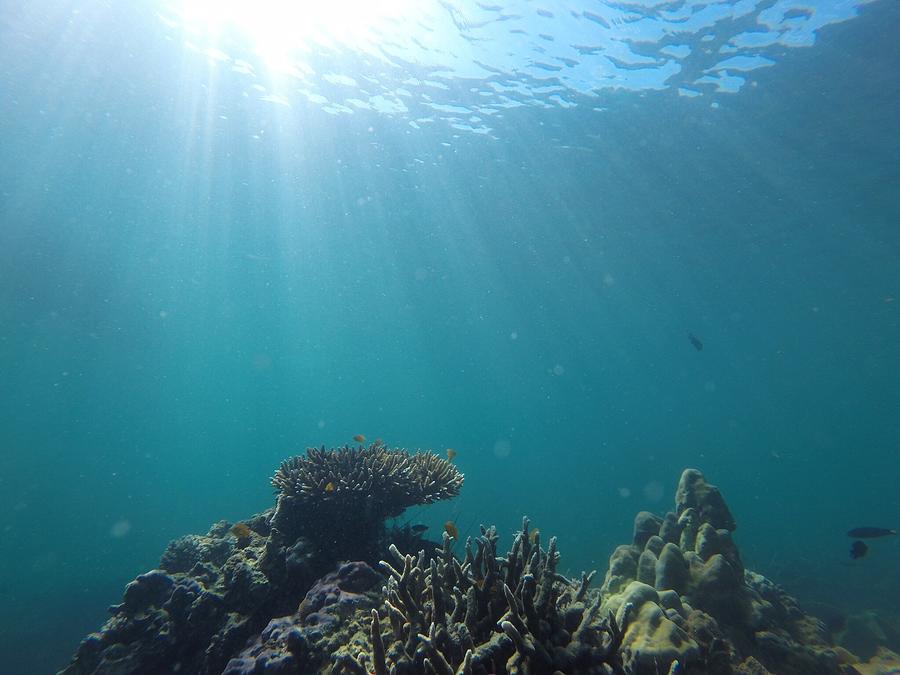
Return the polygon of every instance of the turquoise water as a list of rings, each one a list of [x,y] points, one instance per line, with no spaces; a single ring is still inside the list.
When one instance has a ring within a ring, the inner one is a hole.
[[[340,445],[359,433],[406,448],[455,448],[467,481],[459,499],[406,514],[437,529],[452,518],[464,533],[483,521],[510,535],[527,513],[543,533],[558,535],[566,569],[601,569],[615,545],[629,540],[636,510],[667,511],[681,469],[695,465],[723,490],[739,523],[737,538],[746,562],[799,596],[851,611],[895,606],[900,541],[877,542],[868,557],[851,564],[845,530],[858,525],[900,525],[896,459],[900,441],[900,48],[895,36],[900,6],[891,2],[740,3],[624,6],[423,4],[371,29],[376,41],[307,41],[290,72],[271,28],[256,46],[237,28],[204,31],[171,4],[46,1],[25,6],[0,2],[0,498],[4,518],[0,560],[0,642],[8,646],[2,673],[49,672],[64,665],[84,634],[99,627],[129,579],[154,566],[169,539],[261,511],[273,503],[269,479],[282,459],[311,445]]]

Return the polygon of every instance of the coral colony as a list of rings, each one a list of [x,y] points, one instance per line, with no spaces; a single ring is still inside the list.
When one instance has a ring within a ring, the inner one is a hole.
[[[421,529],[384,525],[409,507],[458,496],[464,477],[452,463],[432,453],[411,453],[376,442],[368,446],[314,449],[285,461],[272,479],[278,493],[276,507],[236,524],[220,521],[204,536],[184,536],[168,545],[158,568],[127,584],[122,603],[111,607],[112,618],[83,642],[63,675],[173,672],[232,675],[306,673],[359,674],[628,674],[687,673],[792,675],[854,673],[855,655],[836,646],[822,622],[801,612],[795,601],[767,579],[744,568],[732,537],[736,524],[719,490],[694,469],[684,470],[676,492],[674,510],[661,517],[643,511],[636,516],[633,541],[614,550],[601,587],[592,589],[593,571],[571,580],[559,572],[560,554],[555,537],[544,545],[526,517],[505,555],[499,553],[500,536],[494,527],[483,527],[460,548],[446,531],[440,543],[423,540]]]

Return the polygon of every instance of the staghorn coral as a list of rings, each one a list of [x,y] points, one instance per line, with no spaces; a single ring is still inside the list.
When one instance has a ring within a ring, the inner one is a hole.
[[[592,574],[583,574],[580,582],[575,584],[556,572],[559,556],[554,537],[544,551],[537,536],[529,536],[526,518],[506,557],[496,556],[497,529],[485,527],[475,543],[467,541],[465,559],[461,562],[452,555],[450,537],[445,534],[443,549],[430,561],[423,550],[415,557],[391,548],[394,564],[382,560],[381,565],[389,574],[382,613],[372,609],[368,651],[341,650],[333,656],[333,672],[373,673],[440,673],[444,675],[496,673],[619,673],[618,650],[622,633],[613,617],[599,617],[600,595],[587,593]]]
[[[346,447],[331,450],[310,448],[306,454],[285,460],[271,481],[279,493],[273,524],[289,541],[304,535],[328,551],[332,558],[375,560],[384,537],[384,520],[397,516],[410,506],[427,504],[457,496],[465,477],[454,465],[431,452],[411,454],[401,449],[389,449],[379,441],[368,446]]]

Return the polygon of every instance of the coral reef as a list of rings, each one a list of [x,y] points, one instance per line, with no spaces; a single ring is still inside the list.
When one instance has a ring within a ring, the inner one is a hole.
[[[382,611],[373,610],[370,631],[371,650],[354,654],[344,650],[334,654],[337,665],[352,672],[373,672],[504,673],[619,673],[617,656],[622,633],[613,617],[601,617],[599,594],[588,595],[588,585],[593,575],[583,575],[580,583],[572,583],[556,571],[560,557],[553,537],[545,550],[541,548],[539,534],[529,532],[529,521],[524,518],[522,531],[517,534],[507,555],[498,558],[496,528],[483,528],[476,542],[467,541],[465,558],[461,563],[452,555],[451,538],[445,534],[443,550],[429,561],[422,551],[417,557],[402,554],[393,547],[394,565],[382,560],[382,566],[389,574]]]
[[[834,636],[839,645],[852,652],[861,658],[865,659],[876,655],[881,648],[896,651],[900,650],[900,615],[896,614],[865,611],[845,617],[841,626],[834,632]]]
[[[227,663],[224,675],[250,675],[254,673],[304,673],[321,672],[329,667],[332,653],[336,653],[364,633],[368,615],[381,601],[380,587],[384,582],[381,576],[364,562],[345,563],[316,583],[308,592],[297,610],[291,615],[272,619],[258,637]]]
[[[282,490],[277,507],[233,526],[221,520],[205,536],[189,535],[171,542],[161,558],[160,568],[141,575],[126,587],[122,603],[109,608],[112,615],[101,630],[84,639],[71,663],[62,671],[65,675],[96,673],[158,673],[162,672],[221,673],[227,662],[264,629],[272,618],[291,615],[317,578],[332,570],[339,561],[350,557],[377,560],[386,555],[389,543],[433,549],[436,545],[421,541],[420,533],[407,527],[387,530],[381,518],[399,513],[408,505],[428,502],[456,495],[464,477],[454,467],[430,453],[412,454],[375,445],[357,450],[311,450],[309,465],[297,457],[284,463],[273,481]],[[326,491],[327,499],[307,498],[308,491],[319,485],[319,477],[340,487]],[[361,527],[358,531],[342,527],[338,513]],[[282,531],[277,525],[291,524]],[[284,499],[293,500],[287,509]],[[335,504],[345,499],[347,506]]]
[[[249,528],[249,537],[235,537],[228,522],[222,521],[213,526],[206,536],[186,536],[171,542],[162,557],[159,569],[143,574],[126,586],[122,603],[109,608],[112,616],[98,633],[92,634],[82,642],[72,662],[63,672],[67,675],[94,673],[150,673],[171,672],[176,663],[181,672],[202,673],[220,673],[230,657],[263,628],[270,618],[293,611],[305,591],[331,562],[322,559],[306,540],[299,540],[286,547],[277,546],[277,533],[270,528],[270,511],[244,522]]]
[[[763,576],[745,570],[731,535],[737,525],[719,490],[694,469],[684,470],[676,492],[675,510],[661,518],[642,511],[636,517],[632,544],[618,547],[612,555],[602,589],[604,600],[601,610],[615,613],[618,622],[628,624],[622,642],[622,661],[627,672],[636,674],[666,672],[676,661],[684,672],[713,673],[776,673],[783,675],[849,673],[846,654],[831,645],[823,623],[802,613],[794,600]]]
[[[305,455],[292,457],[284,461],[271,481],[279,493],[272,525],[288,538],[306,537],[329,549],[334,559],[376,560],[382,538],[385,519],[399,515],[410,506],[427,504],[457,496],[465,476],[451,463],[430,452],[410,454],[404,450],[390,449],[377,441],[369,446],[345,447],[334,450],[310,448]]]
[[[372,569],[357,575],[366,581],[347,594],[347,565],[315,586],[292,616],[272,621],[255,642],[229,663],[225,672],[229,675],[276,672],[373,673],[620,673],[616,658],[622,633],[613,619],[599,616],[600,595],[587,592],[592,575],[585,575],[575,584],[556,572],[559,558],[554,539],[542,550],[538,537],[530,536],[527,518],[507,555],[498,558],[496,528],[484,529],[475,542],[469,541],[462,563],[452,555],[451,538],[445,534],[443,547],[430,559],[423,550],[416,556],[402,554],[391,546],[392,563],[381,561],[389,576],[380,593],[372,592]]]
[[[614,549],[601,588],[590,588],[594,572],[571,581],[560,573],[556,538],[542,548],[539,534],[525,518],[506,555],[498,555],[498,530],[482,527],[480,536],[467,540],[461,560],[452,553],[455,542],[446,532],[440,545],[422,540],[419,528],[385,529],[383,519],[412,505],[451,497],[459,492],[463,475],[432,454],[412,455],[376,444],[367,448],[311,451],[306,457],[286,461],[272,481],[279,490],[277,507],[233,526],[223,520],[202,536],[190,535],[171,542],[159,567],[131,581],[102,630],[85,638],[63,675],[181,672],[208,674],[311,673],[484,675],[488,673],[634,675],[665,673],[726,675],[896,673],[897,656],[881,645],[894,624],[866,615],[849,620],[839,636],[832,635],[822,622],[803,613],[795,600],[765,577],[745,569],[732,535],[737,525],[719,490],[692,468],[682,473],[673,510],[662,517],[643,511],[635,518],[632,542]],[[867,663],[834,641],[865,651]],[[341,523],[342,517],[365,526]]]

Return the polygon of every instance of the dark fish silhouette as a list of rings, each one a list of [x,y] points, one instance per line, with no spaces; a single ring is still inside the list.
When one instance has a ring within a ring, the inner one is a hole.
[[[898,530],[875,527],[860,527],[849,530],[847,533],[848,537],[860,539],[861,538],[876,538],[894,535],[898,534]]]
[[[688,337],[691,343],[697,351],[703,351],[703,343],[692,333],[688,331]]]
[[[868,547],[864,542],[860,540],[855,540],[851,546],[850,551],[850,557],[853,559],[858,559],[864,557],[868,551]]]

